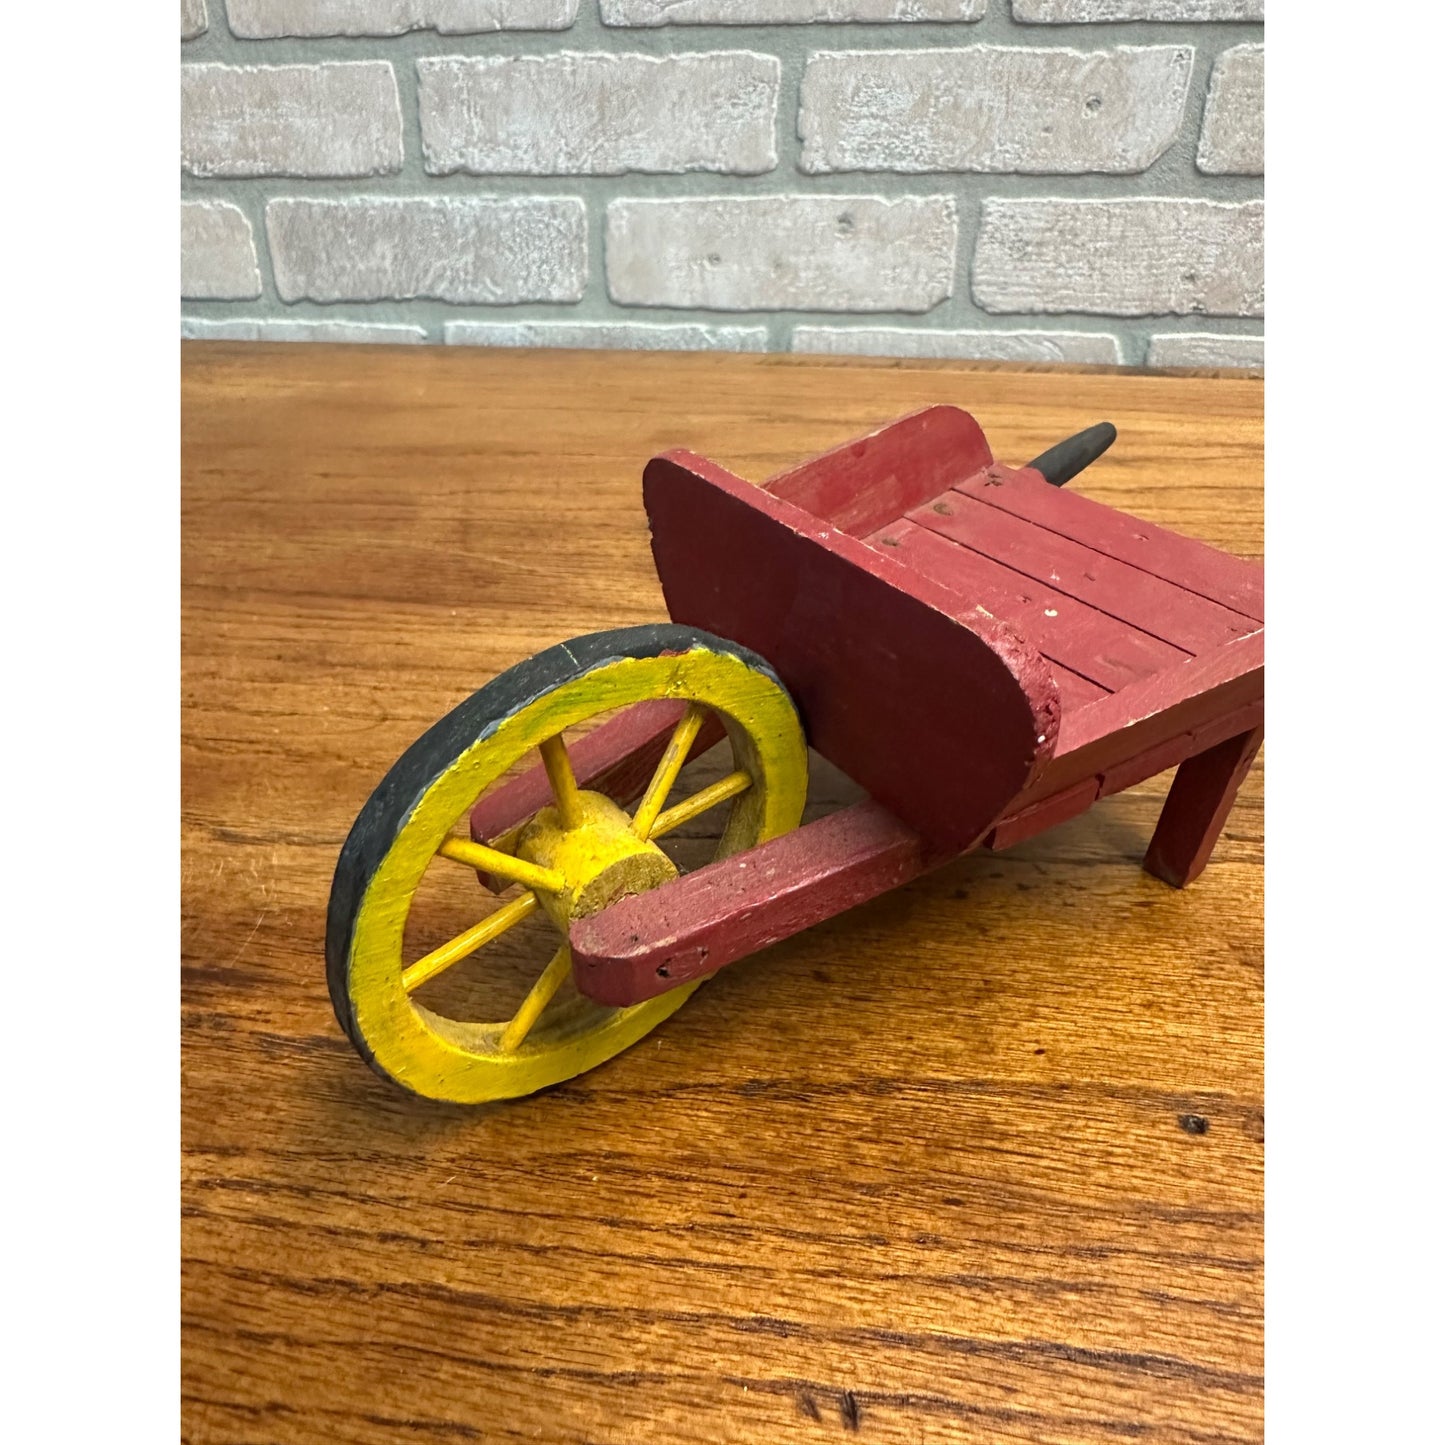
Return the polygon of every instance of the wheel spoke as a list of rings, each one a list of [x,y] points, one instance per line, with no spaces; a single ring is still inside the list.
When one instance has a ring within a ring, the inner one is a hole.
[[[459,838],[448,838],[438,851],[438,855],[527,888],[550,893],[561,893],[566,883],[564,875],[556,870],[544,868],[491,847]]]
[[[540,744],[539,749],[563,827],[569,830],[580,826],[582,819],[581,798],[567,751],[560,734]]]
[[[512,1053],[520,1046],[547,1005],[570,973],[572,962],[570,946],[565,943],[560,946],[503,1032],[498,1044],[499,1052]]]
[[[665,835],[724,801],[739,795],[751,786],[752,778],[748,771],[740,770],[727,775],[722,779],[661,813],[648,836],[653,839]]]
[[[495,911],[469,929],[431,952],[402,972],[403,987],[409,994],[436,975],[475,952],[484,945],[530,915],[538,906],[536,894],[529,892]]]
[[[647,838],[652,835],[657,820],[683,766],[707,712],[694,702],[677,725],[633,818],[632,830],[638,837]]]

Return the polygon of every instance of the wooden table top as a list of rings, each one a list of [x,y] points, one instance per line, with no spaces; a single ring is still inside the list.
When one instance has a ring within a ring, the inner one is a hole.
[[[183,360],[183,1427],[188,1442],[1029,1440],[1239,1441],[1262,1436],[1262,767],[1255,767],[1204,877],[1178,894],[1139,869],[1167,778],[1126,793],[1008,853],[974,855],[721,974],[630,1053],[548,1094],[489,1108],[442,1107],[406,1096],[365,1068],[334,1021],[324,981],[323,927],[332,867],[354,815],[393,760],[436,718],[510,664],[574,634],[665,618],[640,501],[640,467],[653,452],[683,444],[755,479],[922,405],[950,400],[975,412],[1001,458],[1017,463],[1098,418],[1116,422],[1121,438],[1076,489],[1248,557],[1262,552],[1262,386],[1259,380],[764,356],[661,355],[188,343]]]

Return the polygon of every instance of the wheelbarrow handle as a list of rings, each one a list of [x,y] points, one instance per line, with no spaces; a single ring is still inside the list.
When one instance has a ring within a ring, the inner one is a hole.
[[[1056,444],[1029,463],[1029,467],[1039,472],[1050,485],[1063,486],[1099,458],[1117,438],[1116,428],[1110,422],[1100,422]]]

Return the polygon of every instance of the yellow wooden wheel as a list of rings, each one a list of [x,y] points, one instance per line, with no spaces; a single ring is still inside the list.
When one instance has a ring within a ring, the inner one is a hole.
[[[338,861],[328,912],[326,971],[336,1015],[360,1052],[380,1073],[420,1096],[458,1103],[523,1096],[591,1069],[634,1043],[678,1009],[698,984],[685,985],[641,1004],[614,1010],[561,987],[571,974],[565,930],[570,919],[670,880],[678,870],[655,840],[714,806],[730,805],[715,857],[750,847],[798,825],[807,787],[807,748],[792,699],[764,661],[744,648],[686,627],[654,626],[591,634],[541,653],[498,677],[428,730],[394,765],[357,818]],[[678,699],[690,704],[631,817],[609,799],[577,788],[563,738],[565,730],[641,700]],[[480,952],[534,914],[552,924],[530,991],[509,1018],[486,1023],[447,1017],[415,996],[432,978]],[[463,931],[408,962],[405,929],[418,887],[431,865],[476,869],[511,887],[495,907]],[[457,830],[481,795],[527,758],[543,761],[554,797],[502,850],[471,842]],[[709,710],[724,724],[733,766],[719,781],[668,807],[668,799],[699,727]]]

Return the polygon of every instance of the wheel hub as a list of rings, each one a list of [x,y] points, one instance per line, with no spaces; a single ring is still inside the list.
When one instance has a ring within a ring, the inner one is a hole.
[[[572,920],[595,913],[618,899],[647,891],[677,877],[677,869],[656,844],[634,835],[630,818],[615,802],[600,793],[584,791],[577,793],[579,818],[576,826],[564,828],[557,807],[545,807],[523,828],[514,851],[519,858],[561,872],[567,883],[557,894],[539,893],[539,902],[564,933]]]

